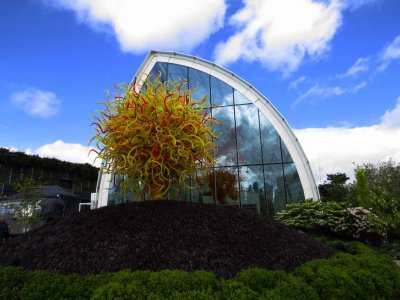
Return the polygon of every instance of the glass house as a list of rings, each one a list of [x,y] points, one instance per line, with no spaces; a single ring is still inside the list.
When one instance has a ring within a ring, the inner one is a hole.
[[[220,139],[214,141],[217,145],[216,158],[217,162],[208,181],[202,186],[191,189],[179,190],[179,199],[185,201],[234,205],[253,210],[265,215],[271,215],[283,209],[287,204],[309,198],[318,199],[319,195],[309,163],[296,137],[285,120],[266,97],[245,81],[231,72],[208,61],[192,56],[173,52],[151,51],[147,56],[134,77],[141,78],[148,75],[154,77],[161,73],[161,81],[188,80],[188,88],[196,87],[193,97],[201,98],[206,94],[212,116],[222,123],[214,128],[217,133],[222,133]],[[112,182],[113,175],[100,170],[96,194],[92,196],[93,206],[98,207],[139,199],[133,194],[122,196]],[[170,199],[177,199],[177,191],[173,189],[167,193]],[[194,181],[188,177],[188,184],[195,186]],[[226,188],[230,183],[231,187]]]

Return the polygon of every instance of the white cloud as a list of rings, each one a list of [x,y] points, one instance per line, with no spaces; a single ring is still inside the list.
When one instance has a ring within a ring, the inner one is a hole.
[[[299,103],[303,102],[307,99],[312,99],[313,101],[317,101],[323,99],[331,97],[338,96],[345,94],[355,94],[360,90],[368,85],[366,81],[360,83],[353,86],[347,87],[346,88],[338,86],[322,86],[322,87],[317,84],[313,86],[300,96],[292,103],[291,107],[293,108],[299,104]]]
[[[365,58],[358,58],[356,62],[350,67],[344,75],[344,77],[355,76],[361,73],[368,71],[369,67],[369,59],[364,57]]]
[[[231,17],[230,23],[238,28],[238,32],[232,36],[225,42],[217,45],[215,52],[216,62],[222,64],[227,64],[242,58],[248,61],[260,61],[271,70],[280,70],[287,74],[297,69],[299,65],[305,56],[316,57],[328,51],[330,42],[341,23],[341,10],[342,6],[339,1],[332,0],[328,3],[320,1],[304,0],[244,0],[244,7]]]
[[[299,85],[305,81],[306,80],[306,76],[302,76],[297,79],[290,82],[289,87],[291,89],[297,89]]]
[[[24,152],[31,154],[36,154],[42,157],[46,157],[55,158],[65,161],[76,163],[87,163],[100,167],[100,161],[98,158],[95,162],[96,154],[93,152],[89,153],[93,147],[84,146],[80,144],[74,143],[67,143],[61,140],[58,140],[52,143],[44,145],[35,150],[28,149]]]
[[[319,85],[315,85],[310,88],[293,102],[292,107],[294,107],[308,98],[315,98],[322,99],[333,96],[338,96],[343,94],[347,91],[341,87],[337,86],[329,87],[320,87]]]
[[[11,97],[12,102],[26,112],[31,115],[39,117],[46,118],[56,114],[59,112],[61,102],[57,95],[52,92],[38,89],[34,88],[30,88],[14,93]]]
[[[353,179],[353,173],[355,166],[364,163],[378,163],[383,161],[387,161],[392,158],[396,161],[400,161],[400,97],[399,97],[395,108],[386,112],[382,118],[380,124],[368,127],[357,127],[353,128],[337,127],[298,129],[294,130],[310,162],[315,178],[317,182],[323,182],[326,178],[326,174],[330,174],[340,172],[344,172]]]
[[[112,30],[124,51],[141,52],[156,48],[164,48],[178,50],[189,50],[196,46],[222,27],[226,10],[226,6],[223,0],[172,0],[166,1],[148,0],[144,1],[134,0],[44,0],[45,3],[75,11],[81,21],[96,29],[101,29],[105,27]]]
[[[351,89],[350,90],[351,93],[356,93],[360,90],[366,87],[369,84],[365,81],[362,82],[356,85]]]
[[[387,110],[381,119],[381,125],[388,128],[400,128],[400,96],[397,100],[397,102],[396,107],[392,110]],[[400,134],[398,138],[397,136],[398,141],[400,138]]]
[[[376,163],[389,160],[391,157],[396,161],[400,161],[400,128],[385,128],[384,126],[377,125],[369,127],[343,128],[311,128],[294,130],[310,162],[316,181],[319,182],[326,180],[326,174],[344,172],[352,178],[355,165],[365,163]]]
[[[384,48],[381,54],[380,59],[381,63],[378,69],[380,71],[381,71],[385,70],[392,61],[400,59],[400,35],[395,38],[393,42]]]
[[[355,10],[361,8],[362,6],[366,6],[374,4],[381,1],[382,0],[341,0],[342,3],[345,7],[350,9],[351,10]]]

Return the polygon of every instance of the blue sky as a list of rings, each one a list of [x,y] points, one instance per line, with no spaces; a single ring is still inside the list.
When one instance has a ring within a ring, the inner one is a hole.
[[[2,0],[0,4],[0,146],[76,162],[93,162],[93,157],[87,157],[89,139],[95,132],[90,126],[90,117],[99,107],[97,102],[105,100],[105,90],[113,90],[113,84],[130,81],[150,49],[175,51],[195,55],[226,67],[250,83],[268,98],[287,120],[295,132],[312,164],[316,179],[322,181],[327,173],[338,172],[352,173],[355,164],[371,162],[375,163],[393,158],[400,162],[400,2],[396,0],[265,0],[261,1],[253,0],[193,0],[147,1],[125,0]]]

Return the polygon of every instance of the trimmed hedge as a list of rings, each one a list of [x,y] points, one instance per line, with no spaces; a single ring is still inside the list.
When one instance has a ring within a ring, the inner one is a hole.
[[[393,299],[400,296],[400,268],[396,266],[389,256],[381,254],[370,248],[358,242],[345,243],[341,242],[330,242],[331,246],[335,247],[340,251],[330,259],[313,260],[301,266],[292,272],[274,271],[254,268],[241,271],[235,278],[228,280],[218,279],[215,274],[203,271],[187,272],[176,270],[166,270],[158,272],[128,270],[101,275],[89,275],[85,276],[73,275],[66,276],[44,271],[31,271],[16,267],[0,267],[0,299],[158,299],[339,299]]]

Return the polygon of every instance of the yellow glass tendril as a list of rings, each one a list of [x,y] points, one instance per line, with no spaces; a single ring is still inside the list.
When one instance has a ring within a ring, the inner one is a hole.
[[[107,161],[107,171],[117,176],[121,175],[125,179],[120,183],[123,191],[132,191],[144,195],[149,192],[153,199],[161,199],[168,191],[172,184],[185,184],[189,176],[194,176],[197,181],[199,171],[208,172],[214,161],[214,152],[216,147],[212,140],[219,137],[213,133],[213,125],[219,123],[211,117],[206,107],[206,97],[199,99],[192,99],[193,89],[184,89],[187,82],[161,82],[159,75],[153,82],[148,75],[142,82],[125,83],[115,87],[118,91],[113,98],[104,103],[105,108],[92,117],[96,120],[92,124],[95,128],[97,133],[91,138],[90,142],[95,142],[97,157]],[[138,87],[142,87],[141,91],[137,92]]]

